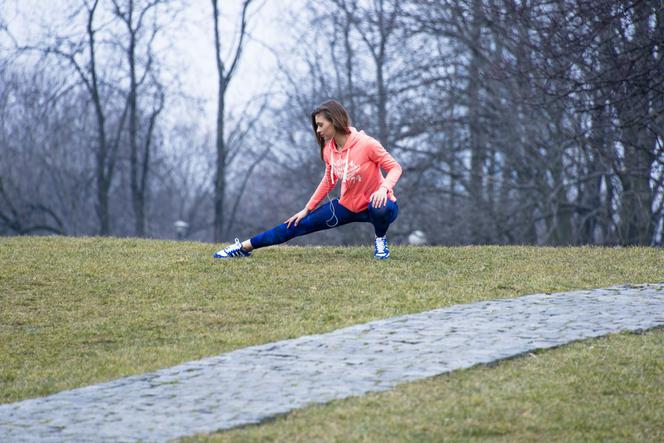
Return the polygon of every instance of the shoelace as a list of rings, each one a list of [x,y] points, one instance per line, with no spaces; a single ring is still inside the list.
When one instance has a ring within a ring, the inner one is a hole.
[[[384,237],[377,237],[375,241],[375,244],[377,253],[383,253],[385,252],[386,242]]]
[[[228,246],[225,250],[226,253],[231,256],[236,256],[239,254],[241,254],[240,249],[241,251],[242,246],[238,238],[235,238],[235,244]]]

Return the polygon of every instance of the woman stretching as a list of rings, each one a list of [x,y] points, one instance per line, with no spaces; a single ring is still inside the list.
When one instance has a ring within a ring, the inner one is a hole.
[[[349,116],[344,107],[332,99],[317,107],[310,115],[316,138],[320,147],[321,157],[325,164],[325,173],[319,185],[304,208],[279,225],[242,242],[236,239],[235,243],[215,253],[213,257],[224,259],[250,256],[252,250],[285,242],[295,237],[353,222],[371,222],[375,230],[374,258],[387,259],[390,255],[386,235],[389,225],[397,218],[398,210],[393,189],[401,175],[402,168],[377,140],[350,126]],[[317,207],[336,185],[341,180],[339,199],[330,200],[328,204]],[[381,168],[387,172],[386,178],[380,173]]]

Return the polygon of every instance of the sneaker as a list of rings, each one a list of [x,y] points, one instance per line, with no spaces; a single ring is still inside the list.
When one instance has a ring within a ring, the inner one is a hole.
[[[379,259],[389,259],[390,253],[387,243],[387,236],[377,237],[376,236],[375,241],[374,258]]]
[[[251,252],[243,249],[241,243],[237,237],[234,244],[230,245],[223,249],[217,252],[212,256],[215,258],[219,258],[223,259],[236,258],[247,257],[251,256]]]

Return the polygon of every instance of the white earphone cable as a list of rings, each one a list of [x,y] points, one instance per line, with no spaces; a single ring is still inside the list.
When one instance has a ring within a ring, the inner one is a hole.
[[[329,203],[332,216],[326,221],[326,225],[331,228],[337,226],[339,222],[332,200],[327,194],[327,196]],[[348,168],[349,162],[349,156],[350,148],[347,151],[342,179],[340,187],[339,196],[339,201],[343,194],[343,188],[345,183],[347,179]],[[332,184],[334,184],[334,169],[335,157],[334,152],[335,151],[331,150],[331,162],[330,179]],[[333,220],[335,221],[331,224],[329,222]]]

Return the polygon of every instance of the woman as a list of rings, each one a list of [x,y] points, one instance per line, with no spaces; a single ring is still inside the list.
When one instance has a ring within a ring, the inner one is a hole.
[[[397,218],[398,210],[393,189],[401,175],[402,168],[378,141],[350,126],[349,114],[338,101],[330,100],[322,104],[312,112],[311,119],[315,135],[320,147],[321,157],[326,166],[323,178],[304,209],[291,216],[282,224],[242,242],[236,239],[235,243],[215,253],[213,257],[222,259],[251,256],[251,250],[285,242],[295,237],[353,222],[368,222],[373,224],[375,231],[374,258],[387,259],[390,255],[386,235],[389,225]],[[326,197],[340,180],[340,198],[332,200],[316,209],[320,202]],[[386,178],[380,173],[381,168],[387,172]]]

